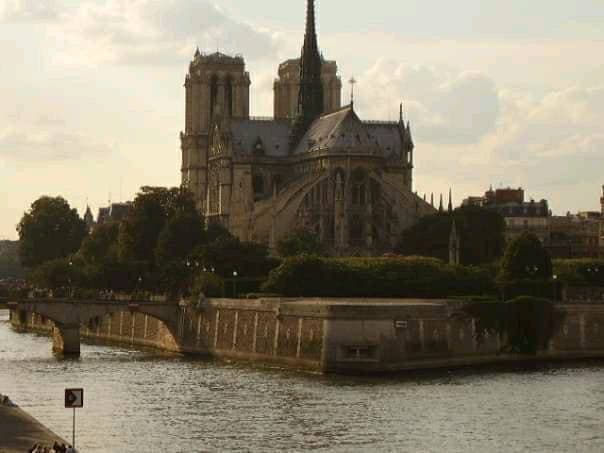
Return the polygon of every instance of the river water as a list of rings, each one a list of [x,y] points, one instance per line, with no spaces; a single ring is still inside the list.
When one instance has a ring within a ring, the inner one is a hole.
[[[384,378],[326,377],[210,362],[121,348],[83,345],[80,360],[58,360],[52,355],[50,338],[12,332],[6,311],[0,311],[0,390],[58,434],[71,440],[72,412],[63,408],[64,387],[85,387],[85,408],[77,411],[76,444],[81,452],[202,452],[240,451],[263,452],[303,451],[370,452],[604,452],[604,363],[585,363],[528,370],[462,371],[415,374]]]

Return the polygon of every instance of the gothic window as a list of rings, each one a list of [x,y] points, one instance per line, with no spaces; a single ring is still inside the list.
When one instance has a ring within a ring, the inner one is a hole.
[[[254,193],[257,197],[259,196],[263,196],[265,192],[264,182],[264,178],[260,175],[255,175],[253,179],[253,187]]]
[[[364,170],[358,167],[353,173],[352,178],[352,200],[354,205],[365,205],[367,200],[366,189],[366,174]]]
[[[275,175],[273,178],[273,187],[276,189],[277,193],[279,192],[281,188],[283,183],[282,180],[282,176],[280,175]]]
[[[231,77],[229,76],[227,79],[225,89],[225,100],[227,109],[226,110],[228,114],[229,118],[233,116],[233,82]]]
[[[218,78],[215,74],[211,77],[210,86],[210,115],[213,116],[217,99],[218,91]]]
[[[364,231],[363,224],[361,217],[357,215],[352,216],[350,223],[350,240],[353,245],[362,245],[363,241],[363,235]]]

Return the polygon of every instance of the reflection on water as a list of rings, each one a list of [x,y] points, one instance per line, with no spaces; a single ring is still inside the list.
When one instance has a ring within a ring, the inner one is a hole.
[[[0,393],[5,393],[64,438],[71,438],[71,411],[62,408],[64,387],[84,387],[86,407],[78,412],[78,444],[82,452],[297,451],[399,451],[418,452],[567,451],[604,452],[604,366],[596,364],[554,369],[492,372],[455,371],[374,379],[368,378],[325,377],[223,364],[118,348],[83,345],[81,360],[60,361],[53,357],[49,338],[14,333],[6,322],[6,312],[0,312]]]

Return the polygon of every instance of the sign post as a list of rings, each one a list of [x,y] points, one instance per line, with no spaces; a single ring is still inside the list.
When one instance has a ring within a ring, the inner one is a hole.
[[[73,420],[72,443],[72,447],[75,448],[76,417],[76,408],[82,408],[84,400],[84,388],[79,388],[77,389],[65,389],[65,408],[73,408]]]

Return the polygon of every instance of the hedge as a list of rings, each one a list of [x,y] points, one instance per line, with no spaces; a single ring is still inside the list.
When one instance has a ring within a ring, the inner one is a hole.
[[[558,281],[571,286],[595,286],[604,287],[604,260],[600,259],[570,259],[566,260],[554,260],[554,272],[557,276]]]
[[[262,289],[264,292],[277,293],[290,297],[360,297],[405,298],[443,298],[451,296],[476,295],[495,292],[494,282],[487,271],[478,268],[448,265],[437,259],[420,257],[380,258],[327,258],[302,256],[285,259],[280,266],[272,271]]]

